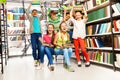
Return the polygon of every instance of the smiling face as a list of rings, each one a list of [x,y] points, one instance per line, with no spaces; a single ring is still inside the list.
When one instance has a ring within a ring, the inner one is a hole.
[[[37,16],[38,12],[37,10],[32,10],[32,16]]]
[[[76,20],[77,19],[80,19],[84,16],[80,13],[82,12],[76,12],[75,15]]]
[[[47,32],[48,34],[52,34],[54,30],[54,26],[50,24],[49,24],[47,28]]]
[[[56,17],[57,12],[53,11],[50,12],[50,16],[52,19],[56,19],[57,15]]]
[[[63,21],[60,25],[60,29],[62,32],[66,32],[67,30],[67,24],[64,22]]]

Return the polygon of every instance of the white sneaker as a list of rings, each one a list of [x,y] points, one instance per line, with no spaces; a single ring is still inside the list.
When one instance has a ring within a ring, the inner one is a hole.
[[[85,65],[85,67],[89,67],[90,66],[90,62],[86,62]]]
[[[41,69],[45,66],[44,65],[42,62],[40,65],[40,69]]]
[[[78,67],[81,67],[82,64],[79,60],[78,65]]]

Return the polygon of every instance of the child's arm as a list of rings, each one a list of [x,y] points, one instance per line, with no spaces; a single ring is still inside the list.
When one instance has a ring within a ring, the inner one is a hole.
[[[87,13],[84,7],[83,5],[83,7],[84,14],[83,18],[86,23],[88,19],[88,17]]]
[[[45,17],[45,13],[43,7],[44,9],[44,7],[40,5],[41,11],[42,16],[41,14],[40,19],[41,20]]]
[[[64,9],[64,14],[63,21],[66,21],[66,9]]]
[[[29,20],[31,19],[30,12],[29,14],[30,10],[32,4],[30,3],[28,8],[24,10],[26,11],[25,12]]]

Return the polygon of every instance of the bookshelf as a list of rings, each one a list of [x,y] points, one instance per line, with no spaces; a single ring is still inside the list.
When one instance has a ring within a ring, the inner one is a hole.
[[[15,56],[19,56],[24,55],[22,54],[27,52],[24,51],[23,53],[22,51],[25,47],[26,49],[27,42],[26,38],[27,40],[29,36],[29,22],[26,18],[26,14],[25,16],[23,6],[21,0],[20,3],[16,2],[14,3],[11,1],[10,1],[6,4],[9,5],[15,5],[13,6],[9,8],[8,7],[7,13],[8,13],[7,15],[8,19],[7,17],[8,21],[8,31],[7,29],[8,35],[9,46],[10,50],[9,57]],[[17,53],[13,50],[15,49],[19,51]]]
[[[7,32],[7,17],[6,13],[7,15],[6,11],[6,7],[4,6],[7,6],[3,3],[0,3],[0,66],[2,74],[4,71],[4,61],[6,66],[7,64],[7,60],[9,51],[8,46]]]
[[[117,13],[116,12],[113,7],[114,4],[114,6],[118,3],[120,5],[117,1],[116,3],[115,0],[108,0],[104,2],[99,4],[100,5],[95,5],[96,3],[94,4],[94,2],[97,0],[94,0],[93,4],[94,6],[93,6],[87,10],[88,15],[88,19],[89,18],[93,17],[90,15],[98,14],[98,16],[99,18],[94,17],[94,18],[88,21],[86,25],[86,35],[87,33],[86,40],[87,47],[86,49],[88,50],[88,54],[90,50],[91,51],[94,53],[98,51],[98,52],[102,53],[106,53],[109,54],[106,56],[108,56],[112,55],[112,56],[108,58],[109,57],[104,58],[107,59],[105,58],[109,59],[106,61],[112,60],[111,62],[112,64],[107,63],[107,64],[103,61],[91,60],[92,63],[96,63],[101,65],[101,66],[105,65],[104,66],[112,67],[115,72],[116,68],[115,63],[116,56],[115,58],[116,53],[120,51],[120,48],[115,48],[116,43],[115,38],[116,35],[120,35],[120,33],[118,29],[119,26],[117,25],[116,27],[117,22],[116,21],[120,22],[118,20],[120,19],[120,15],[118,14],[114,14],[113,16],[113,13]],[[87,0],[87,4],[88,4],[93,0],[89,0],[88,2]],[[100,12],[100,9],[102,13],[99,15],[98,12]],[[110,53],[107,53],[108,51]],[[110,12],[105,12],[108,11]],[[100,57],[102,57],[101,55]],[[101,15],[103,16],[100,16]]]

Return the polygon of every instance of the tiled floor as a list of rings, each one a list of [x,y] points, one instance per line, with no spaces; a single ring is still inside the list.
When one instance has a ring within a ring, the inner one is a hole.
[[[8,60],[8,64],[5,68],[3,76],[1,73],[0,76],[0,80],[120,80],[120,72],[116,71],[115,73],[113,70],[106,68],[93,65],[89,66],[91,67],[86,68],[83,63],[82,67],[77,67],[76,63],[75,63],[76,61],[72,59],[71,61],[74,69],[75,69],[75,72],[69,72],[65,69],[64,69],[62,64],[58,64],[56,65],[55,63],[55,71],[50,72],[47,66],[47,59],[45,59],[44,68],[41,70],[36,70],[33,65],[33,60],[31,56],[27,56],[27,57],[20,58],[22,57],[15,58],[12,58]]]

